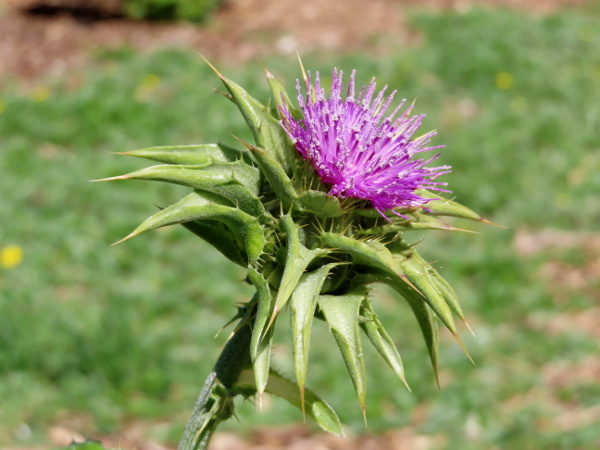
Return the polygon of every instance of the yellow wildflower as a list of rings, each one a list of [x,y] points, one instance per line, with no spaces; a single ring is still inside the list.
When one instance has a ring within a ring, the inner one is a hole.
[[[136,100],[143,102],[149,100],[151,96],[158,88],[161,81],[160,77],[154,74],[147,74],[141,81],[137,88],[135,92],[135,96]]]
[[[511,74],[507,72],[501,72],[496,75],[495,82],[497,88],[501,90],[506,90],[510,89],[513,85],[513,78]]]
[[[0,251],[0,266],[6,269],[12,268],[20,264],[23,258],[23,251],[21,247],[17,245],[13,245],[2,248]]]
[[[43,102],[47,100],[50,96],[51,92],[49,88],[46,86],[39,86],[35,88],[34,88],[30,95],[32,99],[36,102]]]

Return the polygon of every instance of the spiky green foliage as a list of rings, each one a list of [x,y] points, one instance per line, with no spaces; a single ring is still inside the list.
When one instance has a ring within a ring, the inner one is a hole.
[[[125,239],[167,225],[180,224],[210,243],[232,261],[248,269],[248,281],[256,287],[256,294],[239,316],[250,331],[249,348],[251,371],[244,371],[237,384],[262,398],[264,392],[278,393],[311,414],[323,428],[340,434],[339,421],[331,409],[306,389],[312,321],[317,318],[328,322],[347,367],[363,412],[366,400],[366,372],[363,358],[361,330],[402,381],[406,383],[400,354],[368,298],[369,288],[374,283],[389,284],[410,307],[421,329],[437,377],[439,321],[460,341],[453,316],[465,321],[454,291],[435,269],[420,256],[415,246],[408,243],[407,234],[413,230],[455,230],[438,217],[447,216],[485,222],[478,214],[455,202],[424,191],[419,193],[424,198],[435,198],[426,207],[390,212],[385,219],[364,200],[340,199],[329,195],[310,165],[298,155],[270,106],[257,101],[238,85],[215,70],[227,89],[224,95],[239,108],[254,136],[254,144],[242,142],[240,150],[218,144],[191,146],[155,147],[124,153],[157,161],[162,164],[111,179],[132,179],[170,182],[190,187],[193,191],[179,202],[165,208],[148,218]],[[290,310],[290,328],[298,398],[289,393],[290,384],[272,371],[270,358],[273,342],[273,332],[282,310]],[[266,72],[274,102],[285,102],[288,111],[297,114],[278,79]]]

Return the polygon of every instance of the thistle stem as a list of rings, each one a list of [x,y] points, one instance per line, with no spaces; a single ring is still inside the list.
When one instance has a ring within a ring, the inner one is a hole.
[[[194,407],[192,415],[189,420],[179,445],[179,450],[206,450],[211,439],[219,424],[233,415],[233,398],[239,393],[232,389],[243,369],[250,364],[250,346],[252,330],[251,323],[251,311],[247,311],[240,322],[240,326],[226,344],[213,369],[205,381],[204,385]]]

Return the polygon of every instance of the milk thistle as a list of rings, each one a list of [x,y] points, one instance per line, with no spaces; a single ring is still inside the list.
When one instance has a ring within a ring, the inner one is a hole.
[[[327,100],[317,71],[314,89],[310,84],[310,74],[307,80],[307,95],[303,97],[299,80],[297,84],[298,98],[303,118],[296,120],[284,103],[281,108],[283,125],[302,157],[311,161],[322,182],[332,185],[328,194],[341,198],[351,197],[370,201],[373,207],[385,218],[385,210],[400,215],[394,208],[405,209],[422,206],[432,200],[414,194],[417,189],[444,190],[445,183],[430,181],[450,171],[450,166],[430,168],[424,166],[437,158],[440,153],[427,160],[412,158],[418,153],[440,148],[444,146],[426,147],[436,132],[429,132],[418,138],[411,139],[418,128],[424,115],[410,117],[412,105],[398,118],[394,119],[406,101],[402,101],[391,115],[384,118],[384,114],[395,96],[395,90],[384,100],[386,87],[371,101],[377,87],[374,79],[355,96],[355,70],[351,75],[345,101],[341,97],[343,87],[342,72],[333,71],[331,95]]]
[[[385,97],[385,88],[377,94],[374,79],[355,95],[355,75],[352,71],[344,100],[342,72],[333,71],[331,95],[327,98],[317,72],[314,83],[302,69],[303,81],[297,82],[299,108],[295,107],[278,79],[266,71],[274,105],[266,106],[214,69],[228,91],[224,95],[238,107],[253,134],[254,144],[242,142],[238,149],[220,144],[154,147],[124,153],[157,161],[161,164],[111,179],[131,179],[161,181],[188,186],[193,191],[176,203],[153,214],[124,239],[158,228],[179,223],[218,249],[226,258],[247,269],[247,280],[257,291],[247,303],[240,305],[231,322],[237,322],[233,332],[203,388],[181,442],[180,449],[206,448],[218,424],[234,414],[234,396],[256,397],[260,405],[265,392],[281,396],[309,415],[324,429],[342,436],[342,425],[331,407],[305,386],[308,368],[311,329],[314,318],[327,322],[343,358],[366,418],[366,375],[362,347],[361,331],[401,380],[406,384],[401,357],[390,335],[385,330],[368,295],[372,284],[381,282],[393,288],[412,311],[422,331],[436,379],[440,322],[460,341],[453,316],[466,323],[454,290],[418,252],[408,235],[414,230],[456,230],[438,217],[447,216],[486,222],[469,208],[438,195],[447,191],[438,178],[450,170],[449,166],[427,167],[438,155],[420,159],[420,154],[442,147],[429,145],[434,131],[413,138],[424,116],[411,116],[412,105],[402,112],[404,101],[386,118],[385,114],[396,91]],[[273,331],[288,311],[295,377],[292,382],[272,368],[270,359],[273,342]]]

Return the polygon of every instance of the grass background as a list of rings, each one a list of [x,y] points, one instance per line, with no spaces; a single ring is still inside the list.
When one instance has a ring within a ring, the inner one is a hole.
[[[573,322],[556,333],[550,325],[559,319],[568,320],[599,308],[598,279],[586,279],[582,290],[543,276],[543,269],[550,261],[585,275],[599,256],[578,245],[563,252],[552,248],[527,256],[514,249],[515,235],[525,231],[535,237],[545,230],[563,230],[579,236],[596,233],[599,221],[600,163],[600,17],[597,10],[569,11],[547,17],[533,17],[506,11],[473,10],[466,13],[419,13],[410,20],[423,37],[422,44],[376,60],[366,55],[304,55],[305,66],[327,74],[333,65],[346,71],[356,68],[363,83],[375,74],[379,82],[400,89],[400,95],[418,99],[416,111],[428,113],[425,126],[440,131],[436,142],[446,144],[442,162],[455,168],[446,178],[458,200],[509,230],[459,223],[482,232],[477,235],[434,233],[414,235],[428,259],[434,261],[458,292],[478,337],[463,336],[477,365],[473,367],[450,336],[443,337],[441,357],[442,392],[437,390],[418,328],[407,307],[382,288],[376,294],[376,304],[404,357],[411,394],[375,354],[365,348],[369,380],[367,408],[370,433],[408,426],[423,434],[443,436],[445,448],[594,448],[600,441],[598,423],[599,381],[583,369],[598,363],[598,338]],[[151,421],[150,437],[163,442],[177,442],[201,386],[229,333],[213,336],[234,312],[233,304],[251,296],[243,272],[183,229],[171,228],[136,238],[117,247],[108,247],[154,211],[153,203],[165,205],[180,198],[186,189],[151,183],[119,182],[92,184],[87,180],[117,175],[144,166],[142,162],[109,153],[154,145],[224,141],[234,143],[231,134],[251,139],[234,107],[211,90],[219,81],[193,52],[161,51],[147,56],[125,49],[97,53],[92,67],[68,80],[45,80],[32,87],[6,86],[0,92],[0,249],[4,257],[0,271],[0,443],[43,443],[47,427],[84,416],[80,431],[92,435],[117,432],[127,421]],[[363,432],[362,416],[336,345],[325,326],[315,326],[312,353],[308,385],[327,400],[352,432]],[[261,414],[250,402],[239,406],[240,422],[224,426],[242,433],[255,427],[301,421],[301,412],[274,398]],[[267,99],[267,87],[258,64],[220,68],[259,99]],[[291,87],[299,71],[293,59],[281,58],[263,61]],[[289,336],[280,328],[274,359],[284,372],[292,375]],[[23,249],[23,260],[13,267],[7,256],[11,245]],[[559,383],[551,375],[563,370]]]

